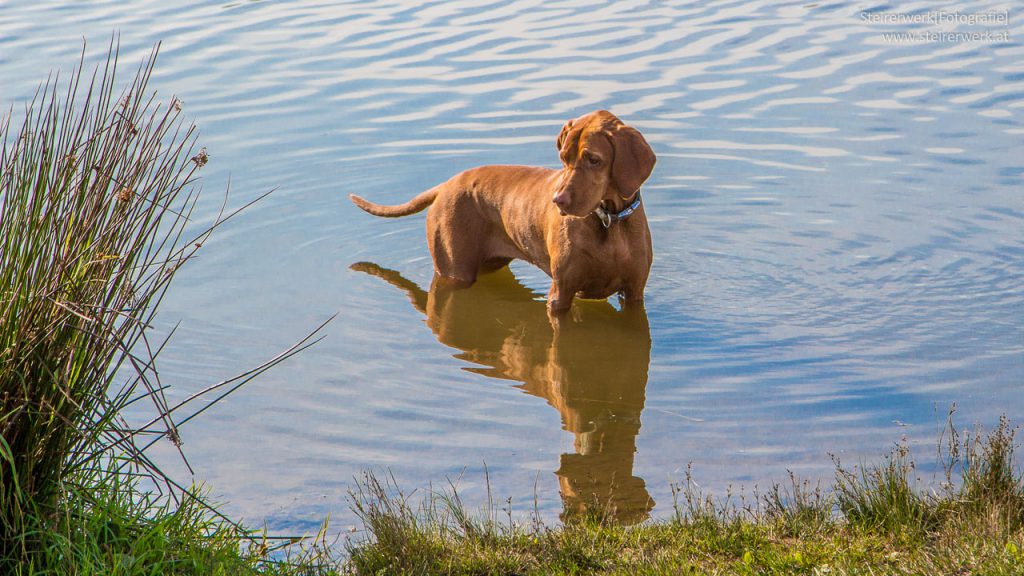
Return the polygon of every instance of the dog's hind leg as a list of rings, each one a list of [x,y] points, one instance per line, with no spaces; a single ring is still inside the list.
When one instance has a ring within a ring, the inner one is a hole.
[[[436,274],[450,281],[466,285],[474,283],[484,261],[483,249],[479,241],[481,231],[476,230],[479,226],[470,218],[465,219],[458,228],[445,221],[446,217],[438,217],[432,207],[427,219],[427,235],[428,245],[433,261]]]

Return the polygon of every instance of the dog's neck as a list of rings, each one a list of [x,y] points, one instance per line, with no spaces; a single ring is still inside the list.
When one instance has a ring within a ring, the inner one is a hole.
[[[601,207],[608,212],[619,213],[634,202],[640,193],[640,189],[637,189],[627,196],[623,196],[617,193],[607,196],[602,199]]]
[[[638,189],[627,199],[617,195],[616,199],[622,202],[622,206],[614,208],[610,207],[611,202],[607,199],[603,200],[601,204],[595,209],[593,213],[600,221],[603,226],[607,229],[612,225],[627,219],[640,208],[641,202]]]

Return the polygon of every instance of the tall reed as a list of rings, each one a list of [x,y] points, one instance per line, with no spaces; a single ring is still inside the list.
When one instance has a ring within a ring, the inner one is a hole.
[[[209,229],[190,239],[184,236],[198,194],[193,179],[208,159],[205,150],[196,148],[195,127],[181,120],[182,104],[174,97],[159,99],[149,86],[158,46],[120,91],[117,76],[117,48],[112,42],[105,62],[90,73],[83,71],[85,55],[66,81],[52,73],[26,108],[19,128],[14,127],[11,113],[0,121],[0,351],[0,558],[23,556],[32,545],[28,519],[55,514],[64,486],[87,471],[109,465],[109,457],[127,453],[136,465],[146,461],[136,441],[141,431],[129,429],[119,414],[126,404],[144,397],[158,408],[159,433],[176,441],[177,435],[152,361],[161,344],[148,341],[147,332],[160,301],[177,270],[197,251]]]

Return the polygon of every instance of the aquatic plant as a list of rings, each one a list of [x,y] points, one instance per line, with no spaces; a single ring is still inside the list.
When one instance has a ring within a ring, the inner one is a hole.
[[[145,451],[162,438],[180,447],[179,426],[210,405],[183,416],[189,403],[202,396],[222,398],[264,370],[308,346],[319,329],[264,364],[209,387],[175,405],[168,404],[155,360],[170,336],[153,341],[154,316],[173,278],[201,247],[213,230],[239,211],[218,214],[211,226],[199,229],[189,220],[198,198],[197,173],[210,159],[205,149],[197,146],[195,125],[182,121],[182,102],[174,96],[162,99],[149,86],[159,45],[125,86],[118,90],[116,42],[112,41],[104,63],[85,73],[86,51],[66,81],[52,73],[25,109],[18,129],[13,126],[13,110],[0,121],[0,402],[0,563],[22,567],[56,526],[72,530],[72,516],[103,503],[88,496],[135,487],[125,479],[148,477],[166,498],[186,511],[198,506],[248,536],[193,491],[162,472]],[[150,403],[152,419],[139,427],[127,424],[123,410],[135,403]]]

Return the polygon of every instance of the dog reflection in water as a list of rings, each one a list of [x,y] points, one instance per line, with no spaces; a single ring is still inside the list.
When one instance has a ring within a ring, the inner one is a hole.
[[[522,390],[544,399],[560,413],[564,428],[575,436],[575,453],[562,455],[557,475],[564,507],[562,519],[568,522],[588,514],[630,525],[646,519],[654,504],[642,479],[632,474],[648,375],[651,341],[647,316],[642,306],[628,306],[619,312],[606,301],[576,301],[570,315],[553,324],[543,299],[518,282],[507,267],[483,276],[470,288],[455,288],[436,280],[428,292],[396,272],[371,263],[356,263],[352,268],[378,277],[405,292],[416,309],[426,315],[426,322],[441,343],[462,351],[456,357],[476,365],[468,370],[492,377],[519,382]]]

